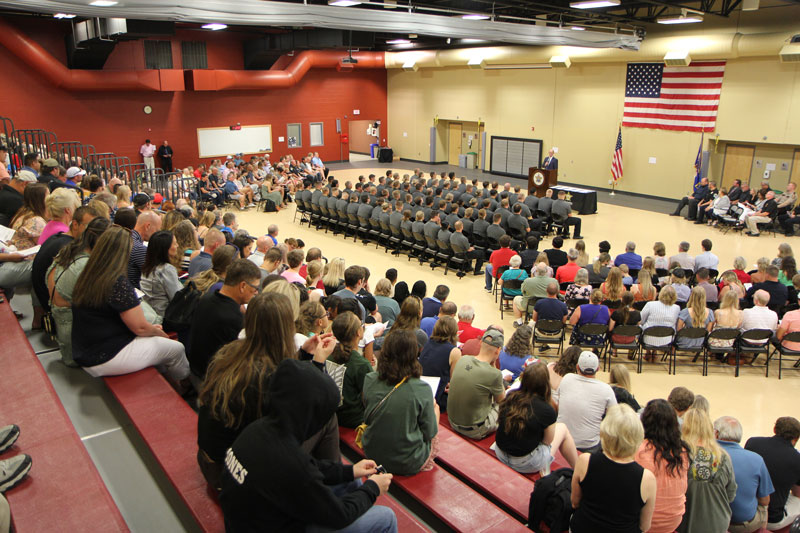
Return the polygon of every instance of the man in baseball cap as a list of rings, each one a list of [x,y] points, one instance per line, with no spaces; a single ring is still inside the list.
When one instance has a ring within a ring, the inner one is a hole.
[[[134,209],[138,215],[141,211],[150,211],[152,208],[151,204],[152,198],[148,194],[144,193],[138,193],[133,196],[132,202]]]
[[[450,380],[446,406],[450,423],[453,429],[465,436],[475,439],[481,439],[495,431],[498,426],[498,405],[505,397],[505,390],[502,373],[494,365],[504,344],[503,330],[500,326],[492,325],[484,333],[481,339],[480,351],[477,356],[463,355],[457,362]]]
[[[596,379],[596,374],[599,369],[599,360],[596,354],[590,351],[584,351],[580,354],[576,367],[578,374],[569,374],[563,378],[560,385],[553,393],[553,399],[558,403],[559,409],[557,421],[565,424],[573,438],[578,450],[589,453],[600,450],[600,425],[607,410],[617,403],[615,395],[611,387],[607,384]]]
[[[37,183],[37,178],[30,170],[20,170],[8,184],[4,184],[0,190],[0,224],[10,226],[11,221],[23,204],[23,194],[27,185],[31,183]]]
[[[72,166],[66,170],[67,185],[76,188],[86,174],[86,171],[76,166]]]

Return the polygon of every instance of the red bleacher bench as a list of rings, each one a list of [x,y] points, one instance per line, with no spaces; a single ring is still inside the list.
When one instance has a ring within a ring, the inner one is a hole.
[[[451,474],[438,466],[432,470],[411,476],[394,476],[392,484],[412,497],[441,520],[449,527],[457,531],[482,532],[498,532],[529,531],[521,523]],[[355,430],[340,427],[340,440],[351,450],[362,456],[364,451],[355,444]]]
[[[105,382],[124,410],[196,521],[203,530],[209,532],[223,532],[225,528],[221,509],[199,468],[196,460],[197,440],[197,415],[158,372],[151,367],[132,374],[104,378]]]
[[[130,531],[125,522],[67,414],[51,383],[7,301],[0,305],[0,366],[3,370],[3,384],[0,388],[0,425],[15,423],[22,429],[17,444],[0,457],[4,460],[22,452],[32,456],[33,466],[26,480],[15,488],[4,493],[10,504],[14,527],[21,532],[55,531],[96,532]]]

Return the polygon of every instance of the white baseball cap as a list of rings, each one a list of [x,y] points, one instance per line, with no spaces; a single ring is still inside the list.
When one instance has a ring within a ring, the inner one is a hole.
[[[73,178],[77,176],[81,176],[86,175],[86,171],[76,166],[74,166],[67,169],[66,174],[67,178]]]

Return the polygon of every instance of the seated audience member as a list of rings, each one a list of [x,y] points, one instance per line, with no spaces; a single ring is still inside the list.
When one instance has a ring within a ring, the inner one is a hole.
[[[544,263],[547,267],[547,276],[554,278],[554,273],[555,273],[554,269],[550,266],[550,262],[546,253],[544,252],[540,252],[536,259],[535,264]]]
[[[576,367],[577,373],[564,375],[554,395],[554,400],[558,406],[558,421],[564,423],[573,437],[578,451],[591,452],[600,451],[600,424],[610,407],[617,404],[616,398],[613,391],[609,385],[596,379],[596,373],[599,368],[599,362],[597,357],[593,352],[584,351],[580,354]]]
[[[518,255],[513,255],[509,261],[509,268],[503,273],[498,281],[499,287],[502,287],[503,294],[513,297],[516,297],[522,295],[521,288],[517,289],[504,287],[507,281],[516,280],[523,282],[529,277],[527,272],[521,269],[521,257]]]
[[[589,256],[586,251],[586,245],[584,240],[578,240],[575,244],[575,248],[578,253],[578,258],[576,262],[582,268],[586,268],[590,265],[590,261]]]
[[[365,409],[364,422],[367,426],[363,433],[363,447],[366,455],[373,458],[389,472],[400,475],[413,475],[433,468],[438,445],[439,406],[435,403],[429,386],[421,380],[422,370],[417,358],[419,352],[414,334],[406,330],[390,331],[386,338],[377,365],[377,372],[370,373],[365,378],[363,394]]]
[[[111,376],[131,373],[154,365],[177,384],[189,377],[189,366],[182,343],[169,339],[160,327],[148,323],[133,287],[126,276],[132,241],[130,232],[123,228],[111,227],[100,237],[74,287],[72,307],[74,323],[90,326],[72,329],[73,360],[93,377]]]
[[[706,294],[702,287],[696,286],[691,290],[691,294],[686,307],[679,312],[676,331],[679,331],[684,328],[703,328],[709,331],[711,330],[715,319],[713,311],[706,307]],[[701,349],[704,342],[704,338],[686,338],[682,337],[677,339],[677,346],[682,349]]]
[[[632,336],[620,335],[614,332],[615,326],[625,326],[638,325],[641,321],[641,312],[633,308],[634,297],[632,293],[626,292],[622,297],[621,302],[621,306],[613,311],[609,319],[609,332],[611,336],[611,340],[616,343],[632,343],[636,338]],[[614,348],[614,355],[616,355],[616,348]],[[629,357],[635,355],[631,353]]]
[[[756,453],[761,456],[767,468],[774,490],[770,497],[766,530],[775,531],[785,528],[794,522],[800,514],[800,455],[795,448],[800,437],[800,422],[794,417],[779,417],[775,423],[774,428],[774,435],[770,437],[752,437],[745,443],[745,449]]]
[[[675,329],[677,325],[678,316],[680,312],[680,307],[674,303],[677,301],[677,295],[675,290],[671,285],[663,288],[660,292],[657,300],[652,302],[647,302],[641,312],[641,327],[643,331],[650,327],[657,326],[663,326]],[[657,346],[662,346],[667,344],[671,341],[669,337],[654,337],[645,335],[644,339],[647,344]]]
[[[729,455],[735,478],[737,488],[735,499],[730,503],[731,511],[731,517],[727,532],[734,533],[752,533],[760,530],[766,526],[768,518],[767,508],[771,495],[774,491],[769,472],[762,457],[756,453],[742,448],[740,444],[743,434],[742,426],[736,418],[728,416],[723,416],[714,421],[714,433],[719,445]]]
[[[795,257],[787,257],[782,260],[777,280],[788,287],[792,287],[792,279],[798,273]]]
[[[141,269],[144,264],[146,256],[147,248],[144,243],[148,241],[153,234],[161,229],[162,220],[158,214],[152,211],[142,211],[137,217],[136,225],[131,232],[133,243],[130,254],[127,272],[128,278],[131,284],[136,288],[140,288]]]
[[[325,297],[324,289],[321,286],[321,281],[323,269],[324,268],[320,260],[314,260],[307,264],[305,270],[306,274],[304,284],[311,300],[318,301]]]
[[[717,286],[709,282],[710,277],[708,269],[703,267],[698,269],[695,274],[696,286],[702,288],[705,293],[706,302],[718,302],[718,290]]]
[[[552,248],[545,250],[544,252],[548,259],[549,264],[555,272],[560,266],[565,265],[568,261],[567,253],[560,249],[563,247],[563,238],[557,235],[552,242]]]
[[[669,394],[667,400],[674,409],[680,426],[683,426],[683,417],[687,410],[693,406],[696,398],[693,392],[683,386],[679,386],[672,389]]]
[[[715,319],[712,330],[723,328],[742,329],[743,312],[739,308],[739,298],[735,291],[730,291],[725,294],[721,300],[719,309],[714,312]],[[709,345],[716,347],[732,347],[735,340],[709,339]]]
[[[462,356],[457,362],[451,378],[448,402],[448,414],[450,423],[453,429],[463,435],[477,440],[483,438],[496,430],[498,421],[498,405],[506,397],[502,374],[494,365],[504,344],[503,332],[491,325],[481,338],[480,353],[476,356]]]
[[[450,291],[449,287],[445,285],[437,285],[436,289],[431,297],[427,297],[422,300],[423,310],[422,318],[433,317],[439,314],[439,311],[442,305],[448,298]]]
[[[755,212],[751,213],[745,217],[744,221],[749,231],[744,232],[746,235],[756,237],[760,235],[757,224],[765,224],[770,223],[777,217],[777,204],[774,199],[775,195],[774,191],[769,190],[765,196],[765,201],[761,207]]]
[[[444,302],[438,310],[438,315],[431,317],[421,318],[420,327],[430,339],[433,333],[434,327],[440,318],[447,316],[455,319],[457,311],[457,305],[453,302]]]
[[[176,293],[183,287],[178,277],[178,273],[172,262],[176,256],[177,248],[177,243],[171,231],[162,230],[153,234],[149,241],[144,265],[141,270],[141,289],[144,294],[143,300],[150,305],[159,317],[163,318],[165,310]]]
[[[519,252],[522,262],[521,269],[528,271],[532,269],[539,254],[538,249],[539,239],[532,236],[526,239],[526,249]]]
[[[560,283],[566,283],[573,282],[577,273],[581,268],[577,263],[578,253],[576,249],[570,248],[567,253],[568,262],[564,265],[560,266],[556,271],[555,278]]]
[[[672,287],[676,295],[676,301],[687,302],[691,293],[691,289],[688,285],[687,272],[681,268],[675,268],[672,272],[669,286]]]
[[[386,323],[390,328],[400,313],[400,306],[392,297],[392,292],[393,288],[390,280],[386,278],[382,278],[376,285],[374,295],[376,302],[378,311],[382,317],[382,321]]]
[[[560,451],[571,467],[574,467],[577,460],[577,452],[573,439],[564,423],[556,423],[557,415],[551,403],[551,391],[547,366],[539,361],[529,366],[522,372],[519,389],[510,393],[500,406],[496,442],[491,446],[500,461],[517,471],[522,473],[547,472],[554,458],[554,451]]]
[[[428,335],[420,327],[420,322],[422,311],[422,303],[420,298],[416,296],[407,296],[401,306],[401,311],[392,327],[389,331],[402,330],[408,330],[415,334],[418,342],[418,348],[421,350],[428,341]],[[383,337],[379,339],[382,342]]]
[[[238,253],[234,247],[230,245],[223,245],[216,249],[212,257],[212,269],[200,273],[196,276],[190,279],[198,290],[204,294],[221,288],[228,269]]]
[[[534,267],[534,275],[523,282],[521,289],[522,294],[514,299],[512,303],[514,315],[518,317],[517,324],[521,324],[521,318],[525,312],[531,299],[537,300],[548,296],[547,288],[553,282],[558,288],[558,282],[553,278],[548,276],[547,271],[548,267],[545,263],[541,262]]]
[[[475,316],[475,312],[473,307],[469,305],[463,305],[459,308],[458,315],[458,321],[457,325],[459,334],[458,335],[458,341],[461,343],[465,343],[472,339],[478,339],[483,336],[484,330],[472,326]]]
[[[580,347],[572,346],[563,350],[558,360],[547,364],[550,380],[551,389],[553,392],[557,390],[564,376],[568,374],[577,372],[577,363],[582,351]]]
[[[700,202],[705,200],[708,195],[709,189],[709,181],[707,178],[703,178],[693,186],[693,190],[690,196],[683,197],[680,201],[674,212],[669,216],[679,216],[682,209],[688,205],[688,211],[686,219],[692,221],[696,220],[697,215],[698,205]]]
[[[499,357],[499,362],[501,371],[505,370],[511,372],[511,377],[506,381],[512,381],[517,379],[524,369],[533,359],[531,342],[533,330],[529,325],[522,325],[515,330],[511,338],[501,351]]]
[[[592,287],[589,281],[589,272],[584,268],[579,268],[576,272],[573,282],[567,288],[564,296],[565,300],[587,300],[591,297]]]
[[[770,264],[770,259],[766,257],[762,257],[757,260],[756,265],[756,271],[750,274],[750,282],[753,284],[761,283],[767,279],[766,269]]]
[[[459,220],[454,223],[454,231],[450,237],[450,243],[453,245],[460,246],[464,250],[466,258],[470,261],[475,259],[475,264],[473,268],[473,275],[480,275],[485,258],[485,252],[472,246],[464,232],[464,222]]]
[[[644,270],[641,270],[638,275],[637,283],[632,285],[630,289],[633,299],[633,301],[654,301],[657,296],[658,290],[653,284],[652,277],[650,273]]]
[[[629,269],[639,271],[642,267],[642,257],[635,253],[636,244],[632,241],[626,242],[626,249],[625,253],[617,255],[614,261],[614,266],[618,267],[622,264],[628,265]]]
[[[511,238],[505,235],[499,238],[500,248],[492,252],[484,270],[485,274],[485,289],[490,292],[493,290],[493,280],[499,277],[497,274],[501,267],[509,265],[510,258],[518,254],[510,248]]]
[[[745,270],[747,267],[747,263],[744,257],[738,256],[733,261],[733,271],[742,284],[747,283],[751,283],[751,276]]]
[[[207,373],[198,397],[198,462],[206,480],[214,489],[219,490],[226,451],[245,427],[268,414],[267,392],[271,377],[280,361],[296,358],[297,350],[293,342],[289,342],[294,331],[291,304],[286,296],[274,293],[263,293],[249,301],[245,324],[245,337],[231,341],[220,348],[209,364]],[[325,446],[318,443],[327,441],[318,436],[303,443],[304,450],[313,454],[315,458],[334,461],[339,460],[338,443]],[[323,362],[335,345],[330,335],[324,335],[310,342],[316,361]],[[337,441],[338,426],[331,413],[331,420],[325,428]],[[271,324],[269,328],[262,327],[265,322]]]
[[[670,257],[667,263],[670,266],[676,263],[684,270],[694,271],[695,267],[695,258],[687,253],[690,248],[690,243],[683,241],[679,243],[679,251],[677,254]]]
[[[455,320],[447,315],[436,322],[431,337],[422,350],[419,357],[419,361],[422,367],[422,375],[441,378],[434,397],[442,413],[447,411],[448,385],[456,363],[462,355],[460,349],[456,346],[458,330]]]
[[[626,290],[630,288],[633,283],[633,279],[630,275],[630,270],[627,264],[623,264],[618,267],[622,274],[622,283]]]
[[[291,283],[300,283],[305,285],[305,278],[301,276],[299,271],[303,265],[303,261],[304,255],[302,251],[298,250],[292,250],[287,255],[287,260],[289,268],[280,274],[285,279]]]
[[[650,531],[656,502],[657,484],[654,474],[635,461],[636,454],[644,438],[644,431],[637,414],[626,405],[616,405],[611,407],[599,428],[601,453],[584,454],[578,457],[572,479],[571,503],[575,510],[570,525],[570,531],[574,533],[591,533],[599,531]]]
[[[326,295],[331,295],[338,291],[344,282],[345,260],[339,257],[335,257],[325,266],[322,281]]]
[[[581,232],[581,219],[578,217],[571,216],[572,208],[571,202],[566,202],[566,191],[558,191],[557,200],[554,200],[551,208],[552,218],[562,221],[564,226],[564,230],[563,236],[568,238],[569,234],[569,226],[574,226],[573,239],[582,239]]]
[[[260,274],[257,267],[245,259],[236,259],[227,270],[223,286],[218,290],[210,291],[201,298],[193,315],[190,337],[189,359],[193,375],[201,379],[205,376],[208,365],[215,353],[224,345],[235,340],[244,325],[243,305],[248,303],[259,291]]]
[[[387,492],[392,476],[378,473],[373,460],[363,460],[353,465],[346,465],[339,461],[314,461],[301,444],[325,427],[336,411],[339,395],[334,382],[307,363],[284,359],[274,370],[274,377],[263,394],[269,407],[267,414],[243,430],[225,454],[225,468],[220,499],[227,530],[232,531],[252,531],[262,529],[268,524],[270,529],[285,531],[397,531],[396,519],[391,509],[373,505],[379,496]],[[352,482],[365,476],[370,477],[362,484]]]
[[[787,286],[778,281],[779,270],[778,266],[770,265],[765,270],[766,275],[764,280],[760,282],[753,281],[753,284],[747,292],[747,298],[751,300],[755,305],[755,300],[753,296],[756,292],[762,290],[768,293],[768,306],[772,311],[777,312],[784,306],[788,298],[788,290]]]
[[[421,303],[425,299],[427,292],[427,288],[426,283],[422,280],[417,280],[412,286],[411,292],[410,294],[419,298]]]
[[[610,317],[609,308],[602,304],[603,300],[603,296],[600,290],[594,290],[590,297],[589,303],[578,306],[572,314],[569,321],[574,327],[570,339],[570,344],[600,344],[605,337],[605,334],[597,335],[587,335],[579,331],[580,326],[589,324],[608,325]]]
[[[366,310],[359,300],[357,296],[359,292],[364,286],[364,282],[365,272],[363,267],[354,265],[347,268],[344,273],[344,288],[333,294],[343,299],[354,299],[359,303],[360,317],[363,323],[367,315]]]
[[[25,203],[22,211],[17,213],[16,220],[12,220],[12,227],[23,221],[28,222],[26,226],[16,228],[22,233],[21,237],[32,238],[36,236],[36,231],[40,231],[35,244],[43,244],[49,237],[58,233],[67,232],[75,210],[81,206],[80,199],[72,189],[62,187],[61,191],[54,189],[45,199],[45,204],[48,220],[43,228],[37,224],[32,224],[29,218],[33,213],[35,221],[40,212],[37,207],[32,213],[29,208],[36,204]],[[26,191],[32,188],[31,192],[38,191],[38,187],[27,186]]]
[[[190,261],[188,271],[190,278],[194,277],[203,272],[211,269],[212,265],[212,257],[214,252],[221,246],[225,244],[225,236],[218,230],[212,227],[206,234],[202,251]]]
[[[295,330],[294,339],[297,350],[311,337],[320,335],[330,328],[330,322],[327,311],[323,305],[317,301],[310,299],[301,304],[298,317],[295,322]]]
[[[764,290],[758,290],[753,295],[753,299],[754,307],[746,309],[742,312],[742,321],[741,330],[746,331],[756,329],[766,329],[775,332],[778,326],[778,318],[777,313],[767,306],[770,301],[770,296],[768,292]],[[764,344],[768,340],[753,341],[754,344]]]
[[[90,254],[103,232],[110,226],[110,222],[102,217],[98,217],[90,222],[81,236],[73,240],[61,249],[54,259],[52,265],[48,268],[45,278],[47,291],[52,296],[49,306],[56,326],[57,338],[60,350],[62,363],[70,367],[77,367],[72,355],[72,329],[73,325],[72,302],[76,283],[88,260]]]
[[[701,242],[701,247],[703,252],[698,255],[694,258],[694,271],[697,272],[704,268],[710,270],[719,270],[719,260],[717,256],[711,252],[713,244],[710,239],[703,239]]]
[[[611,268],[613,265],[611,257],[608,253],[602,252],[594,262],[589,273],[589,281],[592,283],[601,283],[606,280]]]
[[[746,291],[742,283],[733,271],[726,271],[721,275],[720,280],[721,287],[718,294],[718,299],[721,303],[728,292],[732,292],[736,295],[737,299],[743,299],[746,295]]]
[[[538,299],[534,305],[532,316],[533,325],[536,329],[536,324],[543,320],[559,321],[562,325],[566,323],[568,311],[566,304],[562,301],[558,299],[558,286],[555,281],[551,281],[547,288],[547,297]],[[538,336],[551,336],[555,342],[562,333],[549,334],[539,328],[534,330]],[[549,349],[548,345],[544,345],[539,349],[544,350]]]
[[[635,412],[639,412],[641,408],[631,391],[631,384],[630,375],[627,367],[621,364],[616,364],[611,367],[609,375],[609,383],[614,393],[618,404],[624,403],[630,406]]]
[[[624,276],[622,270],[618,267],[612,267],[610,270],[606,279],[601,285],[599,289],[604,300],[609,300],[614,301],[621,300],[622,295],[626,292],[626,289],[623,280]]]
[[[680,524],[684,513],[687,487],[688,483],[687,474],[689,466],[689,447],[682,439],[679,425],[674,411],[667,401],[660,399],[654,399],[647,403],[641,415],[641,420],[644,430],[644,439],[636,454],[635,461],[654,474],[656,481],[656,499],[649,533],[673,533]]]
[[[364,334],[363,327],[359,318],[351,312],[345,312],[337,315],[332,323],[331,330],[338,343],[327,360],[338,365],[342,365],[345,369],[341,387],[341,403],[337,412],[338,421],[341,426],[355,428],[364,421],[364,408],[362,400],[362,393],[365,376],[372,371],[372,366],[357,350],[358,344]]]
[[[685,513],[677,531],[681,533],[706,533],[712,531],[727,531],[731,521],[731,504],[736,496],[737,487],[730,456],[717,442],[709,415],[703,410],[691,408],[686,411],[682,428],[682,437],[690,448],[689,457],[688,484]]]
[[[273,275],[280,276],[282,268],[282,251],[276,247],[268,249],[262,262],[258,265],[260,270],[262,281],[268,276]]]

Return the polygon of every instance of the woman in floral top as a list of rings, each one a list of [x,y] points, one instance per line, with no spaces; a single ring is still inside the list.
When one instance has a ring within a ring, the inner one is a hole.
[[[735,499],[737,487],[730,457],[717,443],[709,415],[703,410],[691,408],[683,416],[682,438],[690,447],[688,482],[685,513],[677,532],[682,533],[702,533],[727,531],[731,517],[730,503]]]
[[[567,287],[565,295],[565,300],[589,300],[592,291],[592,287],[589,283],[589,275],[587,269],[581,268],[576,273],[574,282]]]
[[[17,287],[29,287],[31,283],[31,272],[33,255],[26,256],[16,253],[36,246],[39,237],[45,226],[45,200],[48,195],[48,189],[46,185],[40,184],[31,184],[26,186],[23,197],[23,205],[11,221],[11,229],[15,230],[14,236],[6,243],[0,243],[0,286],[9,298],[13,295],[13,290]],[[34,291],[31,291],[34,307],[41,310]],[[34,327],[40,326],[41,314],[34,317]]]

